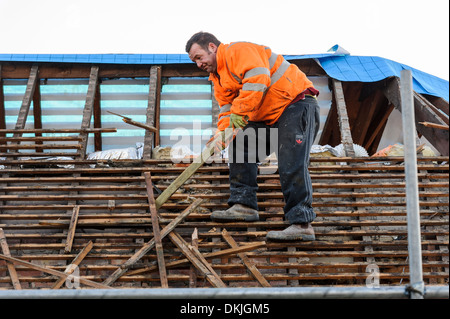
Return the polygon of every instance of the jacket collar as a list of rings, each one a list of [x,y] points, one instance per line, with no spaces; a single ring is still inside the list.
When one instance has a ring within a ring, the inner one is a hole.
[[[218,48],[216,54],[217,72],[219,75],[226,71],[227,66],[226,68],[225,50],[229,46],[221,43]],[[218,78],[216,74],[212,73],[210,73],[209,80],[214,80],[214,79],[218,80]]]

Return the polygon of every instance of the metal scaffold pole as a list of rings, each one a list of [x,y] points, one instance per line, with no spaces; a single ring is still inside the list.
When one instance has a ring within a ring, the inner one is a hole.
[[[414,104],[412,82],[412,74],[410,70],[401,70],[401,108],[403,129],[406,191],[406,200],[408,240],[409,263],[410,275],[410,283],[409,287],[411,299],[423,299],[424,291],[422,264],[421,234],[420,229],[420,215],[418,185],[416,143],[416,131],[414,111]]]

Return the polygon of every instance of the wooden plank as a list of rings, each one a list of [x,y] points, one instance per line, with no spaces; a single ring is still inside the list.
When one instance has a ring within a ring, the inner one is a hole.
[[[200,252],[197,247],[192,246],[188,244],[188,247],[191,251],[195,257],[200,262],[206,267],[209,272],[207,272],[203,273],[207,276],[208,280],[214,287],[219,288],[225,288],[226,284],[224,283],[220,277],[209,263]]]
[[[447,156],[449,155],[449,136],[448,132],[440,129],[428,127],[418,124],[421,122],[428,122],[440,124],[445,124],[442,118],[437,115],[432,108],[428,107],[430,104],[425,101],[414,92],[414,101],[416,128],[417,132],[418,132],[427,138],[427,139],[442,155]],[[387,98],[394,104],[397,109],[401,112],[400,82],[398,78],[392,78],[387,84],[383,91]]]
[[[203,254],[204,258],[209,259],[229,256],[241,253],[242,252],[246,252],[261,248],[266,246],[266,242],[262,241],[251,244],[246,245],[242,245],[236,248],[223,249],[218,251]],[[190,260],[188,258],[184,258],[179,260],[170,262],[166,264],[166,267],[169,268],[182,266],[188,264]],[[131,271],[126,275],[133,275],[156,270],[156,267],[152,266],[148,267],[145,267],[141,269]],[[186,242],[185,246],[188,247],[188,245]]]
[[[195,267],[191,266],[189,270],[189,288],[196,288],[197,286],[197,277],[198,273]],[[198,241],[199,243],[198,234],[198,229],[196,228],[195,227],[191,237],[191,246],[196,247],[198,250]]]
[[[11,283],[13,284],[14,289],[18,290],[22,289],[16,270],[13,264],[12,263],[7,261],[6,263],[9,274],[11,279]],[[11,257],[10,251],[6,239],[4,232],[2,228],[0,228],[0,246],[2,249],[3,254],[6,256]]]
[[[37,142],[50,141],[78,141],[81,139],[77,136],[47,136],[43,137],[41,136],[37,136],[35,137],[15,137],[17,138],[11,137],[0,137],[0,142],[5,142],[7,141],[12,142],[33,141],[37,143]],[[36,134],[40,134],[42,133],[38,133]]]
[[[239,258],[241,258],[241,259],[248,270],[260,284],[263,287],[272,287],[269,283],[260,272],[256,267],[254,263],[249,259],[245,253],[238,253]],[[239,246],[233,238],[227,231],[224,227],[222,234],[222,235],[225,241],[233,248],[238,248]]]
[[[0,259],[2,259],[13,263],[19,265],[56,276],[60,277],[65,279],[71,275],[59,271],[41,266],[22,260],[13,257],[9,257],[2,254],[0,254]],[[72,276],[81,283],[94,288],[105,289],[109,289],[110,287],[78,276]]]
[[[355,157],[355,155],[353,147],[353,143],[347,110],[342,85],[340,81],[332,79],[334,97],[337,109],[342,144],[343,144],[346,155],[350,157]]]
[[[431,127],[440,129],[449,131],[449,126],[447,125],[438,124],[434,123],[426,122],[419,122],[419,124],[421,124],[427,127]]]
[[[146,115],[146,126],[154,127],[156,122],[155,120],[156,114],[158,91],[158,76],[160,73],[160,66],[153,66],[150,68],[149,89],[148,102],[147,106]],[[143,159],[150,159],[152,154],[152,150],[155,145],[155,134],[147,130],[145,132],[144,140]]]
[[[390,102],[385,111],[380,118],[377,118],[377,122],[375,127],[369,134],[364,145],[362,145],[369,153],[369,154],[373,153],[368,150],[372,149],[376,151],[378,144],[377,144],[375,148],[374,142],[377,137],[381,135],[382,129],[383,131],[385,127],[389,117],[395,107]]]
[[[40,66],[41,70],[41,78],[58,79],[75,79],[88,77],[90,69],[88,63],[45,63]],[[104,64],[99,75],[103,78],[137,78],[148,77],[148,72],[149,64]],[[208,77],[209,73],[199,69],[194,63],[182,63],[184,64],[164,65],[162,72],[162,77]],[[6,79],[22,79],[28,76],[30,63],[22,62],[19,64],[15,62],[3,62],[3,77]],[[306,74],[310,76],[326,76],[323,70],[314,59],[301,59],[289,61],[292,63],[298,65],[301,70]]]
[[[81,131],[89,128],[91,123],[91,119],[93,114],[93,110],[95,102],[98,82],[99,78],[98,74],[99,74],[99,66],[92,66],[90,75],[89,79],[89,83],[83,114],[81,126]],[[79,159],[84,159],[86,155],[86,152],[88,140],[88,133],[83,132],[79,134],[82,140],[80,144],[81,148],[78,153]]]
[[[39,70],[37,65],[33,65],[30,70],[29,76],[25,93],[22,102],[21,108],[20,108],[16,124],[14,129],[23,129],[25,126],[30,107],[31,103],[38,80],[38,72]],[[21,136],[20,133],[16,133],[12,136],[17,137]]]
[[[192,246],[187,243],[178,233],[173,232],[169,234],[170,240],[179,248],[187,259],[205,276],[208,281],[212,286],[217,288],[222,287],[226,287],[226,286],[211,267],[208,268],[202,260],[204,260],[203,256]]]
[[[414,98],[420,100],[421,104],[430,109],[431,112],[435,114],[437,119],[442,122],[440,124],[449,126],[449,115],[444,113],[440,111],[440,109],[435,106],[429,101],[420,94],[414,92]]]
[[[0,129],[0,133],[4,134],[5,133],[36,133],[34,134],[43,133],[89,133],[102,132],[113,133],[117,132],[117,128],[83,128],[81,129]]]
[[[72,249],[73,241],[74,239],[77,222],[80,209],[79,205],[76,205],[73,209],[68,232],[64,252],[66,253],[70,253]]]
[[[34,128],[37,129],[42,129],[42,118],[41,101],[40,86],[40,82],[38,78],[36,85],[33,96],[33,108],[34,124]],[[36,148],[36,152],[43,152],[43,149],[39,148]],[[42,141],[37,141],[34,143],[39,145],[43,144]],[[42,136],[41,133],[36,133],[35,136]]]
[[[156,252],[157,252],[157,257],[158,265],[160,276],[161,284],[162,288],[168,288],[167,274],[165,265],[163,249],[158,218],[158,214],[156,209],[154,196],[153,193],[153,185],[151,179],[151,174],[147,170],[144,174],[146,186],[149,205],[150,213],[151,213],[152,227],[154,235]]]
[[[155,115],[154,126],[155,126],[157,130],[154,136],[155,146],[159,146],[160,144],[160,119],[161,111],[160,106],[161,102],[162,90],[162,66],[159,66],[157,69],[156,95],[155,104],[155,109],[154,111]]]
[[[3,84],[2,71],[2,64],[0,64],[0,130],[2,129],[6,129],[6,114],[4,94]],[[2,137],[6,136],[6,134],[0,132],[0,137]],[[4,143],[5,142],[0,141],[0,145]]]
[[[156,243],[154,237],[148,242],[144,246],[124,263],[111,275],[104,281],[104,285],[110,285],[115,282],[118,278],[128,271],[128,269],[138,261],[150,250],[154,247]],[[172,232],[178,224],[182,222],[184,219],[186,217],[196,209],[203,201],[202,199],[197,199],[186,209],[166,226],[161,232],[161,239],[163,238]]]
[[[4,145],[0,147],[3,149],[9,149],[13,150],[26,149],[81,149],[81,146],[77,144],[49,144],[41,145],[31,144],[27,144],[15,145],[11,144],[9,145]],[[51,157],[51,153],[47,155]],[[42,156],[45,154],[40,154],[38,155]],[[23,156],[24,156],[28,155],[24,153]]]
[[[107,111],[107,112],[118,116],[122,118],[123,122],[125,122],[125,123],[149,130],[150,132],[157,133],[158,131],[155,127],[147,125],[143,123],[137,122],[133,120],[129,117],[124,116],[110,111]]]
[[[101,98],[100,85],[98,81],[96,85],[96,90],[93,108],[94,126],[94,128],[101,128],[102,124],[101,123],[101,107],[100,102]],[[102,151],[102,136],[101,132],[98,132],[94,133],[94,151]]]
[[[449,115],[449,102],[444,99],[441,97],[437,97],[429,95],[428,95],[424,97],[437,108],[443,112],[447,115]]]
[[[89,64],[79,63],[47,63],[40,66],[40,72],[41,78],[69,79],[89,78],[90,68]],[[137,64],[133,65],[127,64],[103,64],[99,74],[100,78],[144,78],[149,76],[149,64]],[[208,73],[199,69],[194,63],[187,63],[185,64],[166,65],[162,71],[162,77],[209,77]],[[1,64],[3,65],[3,79],[22,79],[28,77],[30,65],[24,62],[19,64],[12,62],[6,62]]]
[[[369,95],[365,100],[360,103],[360,107],[356,118],[353,125],[353,136],[354,143],[359,145],[364,146],[367,139],[367,136],[370,131],[369,129],[374,121],[379,111],[379,107],[385,100],[384,94],[380,90],[376,90],[373,94]]]
[[[64,272],[65,273],[70,274],[68,275],[72,274],[82,261],[87,255],[91,250],[93,246],[93,242],[89,241],[87,245],[83,248],[70,264],[69,264]],[[66,279],[64,278],[60,278],[52,287],[51,289],[59,289],[64,283]]]
[[[214,141],[208,144],[202,152],[169,186],[162,194],[160,194],[156,200],[156,206],[158,210],[180,187],[214,154],[216,141],[221,140],[225,141],[225,144],[228,144],[232,138],[234,133],[232,129],[227,129],[221,135],[217,135]]]

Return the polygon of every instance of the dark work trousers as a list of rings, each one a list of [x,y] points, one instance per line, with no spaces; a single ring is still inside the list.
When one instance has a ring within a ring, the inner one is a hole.
[[[237,203],[245,205],[258,210],[256,192],[258,188],[257,182],[258,162],[262,161],[269,155],[275,152],[277,157],[281,186],[285,202],[284,213],[287,220],[292,224],[312,222],[316,216],[312,207],[312,186],[308,168],[311,148],[318,131],[320,122],[319,115],[320,110],[316,99],[308,95],[305,98],[287,107],[277,122],[270,127],[263,122],[249,122],[242,131],[238,133],[229,148],[230,190],[230,197],[227,203],[231,206]]]

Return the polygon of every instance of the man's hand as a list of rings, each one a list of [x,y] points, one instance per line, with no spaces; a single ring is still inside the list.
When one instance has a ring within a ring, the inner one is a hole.
[[[230,126],[228,127],[232,127],[236,129],[237,129],[245,127],[248,123],[248,116],[236,115],[238,114],[231,113],[230,116]]]
[[[219,131],[207,142],[206,146],[208,146],[212,143],[214,143],[215,151],[217,153],[221,153],[219,152],[226,148],[226,144],[224,140],[224,133],[223,131]]]

